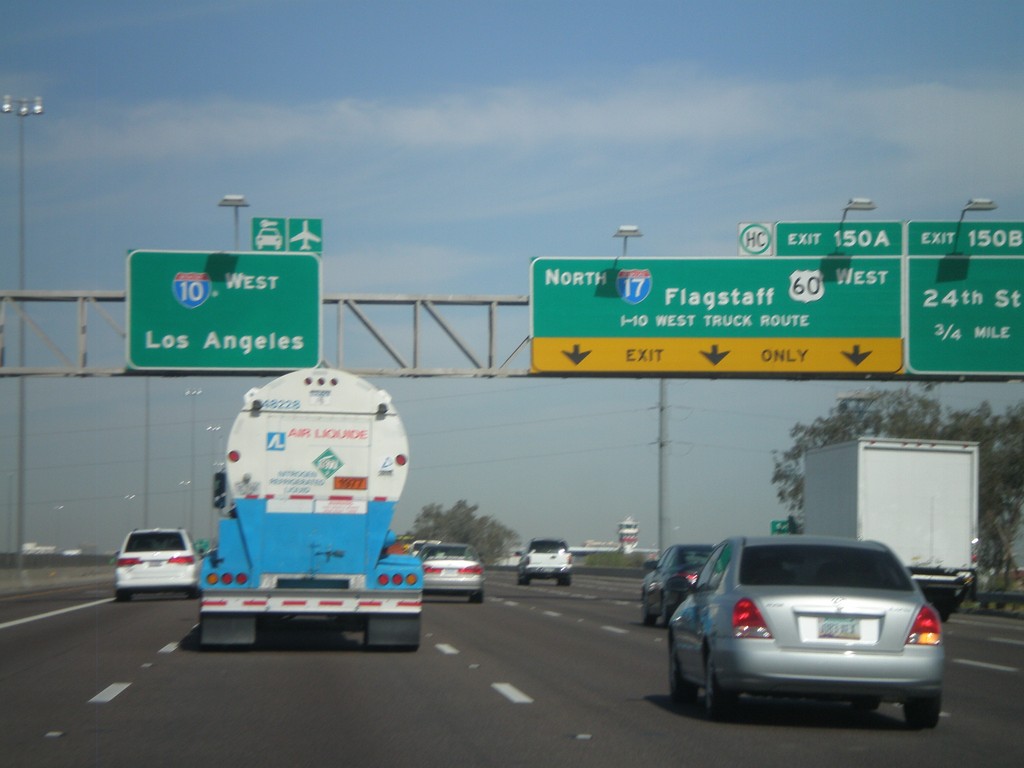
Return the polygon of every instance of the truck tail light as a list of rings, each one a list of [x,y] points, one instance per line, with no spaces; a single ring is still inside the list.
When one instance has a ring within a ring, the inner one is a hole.
[[[906,645],[939,645],[941,641],[941,621],[933,609],[928,606],[923,606],[917,615],[906,640]]]
[[[218,584],[230,585],[235,582],[239,585],[245,585],[248,581],[248,576],[245,572],[236,574],[226,573],[221,574],[211,573],[206,575],[205,580],[207,584],[214,586]]]
[[[399,573],[389,574],[383,573],[377,576],[377,582],[379,586],[385,587],[389,585],[398,586],[412,586],[416,585],[419,579],[417,573]]]
[[[734,636],[738,638],[771,639],[773,638],[760,611],[754,602],[747,598],[742,598],[734,605],[732,623]]]

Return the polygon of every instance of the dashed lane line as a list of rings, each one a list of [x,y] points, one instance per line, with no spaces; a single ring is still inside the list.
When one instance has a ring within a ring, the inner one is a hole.
[[[114,699],[131,685],[131,683],[113,683],[106,688],[87,702],[101,704],[108,703]]]
[[[533,699],[509,683],[492,683],[491,687],[510,701],[517,704],[523,704],[534,703]]]
[[[966,659],[953,659],[954,663],[996,671],[1013,673],[1018,671],[1017,667],[1013,667]]]

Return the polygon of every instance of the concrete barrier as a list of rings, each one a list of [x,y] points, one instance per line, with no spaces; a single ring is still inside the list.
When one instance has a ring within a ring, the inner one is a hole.
[[[15,569],[0,569],[0,593],[10,594],[25,590],[35,590],[53,587],[73,586],[83,584],[95,584],[108,587],[113,595],[114,569],[112,565],[94,566],[51,567]]]

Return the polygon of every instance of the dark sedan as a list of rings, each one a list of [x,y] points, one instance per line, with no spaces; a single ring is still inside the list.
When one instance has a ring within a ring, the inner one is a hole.
[[[713,547],[705,544],[678,544],[667,547],[656,562],[650,562],[645,566],[649,571],[644,577],[641,596],[642,618],[644,625],[654,626],[660,618],[665,626],[681,601],[692,588]]]

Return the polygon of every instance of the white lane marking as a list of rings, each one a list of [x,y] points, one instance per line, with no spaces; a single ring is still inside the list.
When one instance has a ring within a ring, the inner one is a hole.
[[[608,625],[604,625],[600,628],[606,631],[618,634],[627,634],[629,631],[621,628]]]
[[[435,646],[437,650],[444,654],[449,655],[456,655],[460,653],[460,651],[452,646],[448,644],[438,644]]]
[[[157,652],[164,654],[173,653],[178,647],[178,643],[173,642],[166,645]]]
[[[987,639],[992,642],[1008,644],[1018,646],[1024,646],[1024,641],[1020,640],[1005,638],[995,637],[991,637]]]
[[[533,703],[533,699],[520,691],[512,685],[508,683],[492,683],[492,688],[494,689],[513,703]]]
[[[114,598],[107,598],[101,600],[95,601],[53,611],[0,624],[0,630],[20,625],[74,611],[91,607],[105,603],[112,602]]]
[[[547,616],[554,617],[561,617],[561,613],[549,610],[545,610],[543,613]]]
[[[1013,667],[994,664],[966,659],[953,659],[954,662],[964,665],[997,671],[1008,672],[1018,672],[1017,668]]]
[[[89,703],[108,703],[130,686],[130,683],[115,683],[110,685],[87,702]]]

